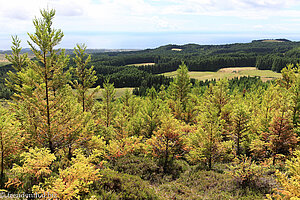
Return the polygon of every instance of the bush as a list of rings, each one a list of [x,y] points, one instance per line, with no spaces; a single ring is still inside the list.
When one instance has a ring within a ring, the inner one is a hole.
[[[264,199],[264,194],[259,191],[255,190],[251,188],[238,188],[233,182],[231,177],[227,174],[219,173],[213,170],[208,171],[204,170],[197,170],[195,166],[195,169],[189,170],[181,174],[177,180],[171,182],[167,182],[158,186],[157,189],[157,193],[161,199],[175,199],[179,200],[192,199],[240,199],[248,200],[259,199]]]
[[[122,199],[126,200],[133,199],[158,199],[150,185],[137,176],[127,174],[119,173],[115,171],[109,169],[105,169],[100,172],[102,176],[100,181],[94,183],[92,187],[92,192],[88,195],[101,198],[102,199]]]
[[[274,181],[272,177],[268,176],[267,177],[269,167],[270,166],[265,163],[260,163],[260,165],[257,164],[249,158],[245,156],[240,160],[236,159],[236,161],[230,166],[229,167],[229,171],[226,172],[233,178],[233,179],[235,183],[239,186],[243,188],[250,187],[256,189],[263,190],[261,191],[266,192],[270,191],[273,186]]]
[[[163,176],[163,169],[152,159],[147,157],[141,156],[127,155],[127,156],[119,158],[115,161],[112,167],[115,170],[122,173],[125,173],[138,176],[144,180],[147,180],[153,183],[156,182],[160,182]]]
[[[186,161],[182,160],[175,160],[171,162],[168,168],[168,173],[164,173],[162,166],[159,162],[159,160],[154,160],[148,157],[141,156],[127,155],[127,156],[120,158],[117,159],[112,166],[113,169],[117,171],[122,173],[126,173],[132,175],[136,175],[140,177],[144,180],[148,180],[152,183],[159,183],[176,179],[180,176],[180,174],[188,170],[190,167]]]

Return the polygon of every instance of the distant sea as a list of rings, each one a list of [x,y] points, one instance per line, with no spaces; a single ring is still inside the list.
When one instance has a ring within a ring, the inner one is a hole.
[[[227,32],[144,32],[140,33],[124,32],[64,32],[65,35],[59,47],[64,48],[73,48],[78,43],[83,43],[87,44],[88,48],[99,49],[139,49],[156,48],[163,45],[172,44],[176,44],[180,45],[184,44],[193,43],[205,45],[211,45],[239,43],[248,43],[253,40],[264,39],[274,39],[283,38],[295,41],[300,41],[300,34],[284,33],[278,34],[259,32],[250,32],[252,33],[244,32],[237,33]],[[10,49],[11,44],[10,41],[10,35],[4,38],[3,35],[0,39],[0,50]],[[26,41],[29,38],[25,35],[21,37],[23,45],[27,45]],[[29,46],[22,46],[27,47]]]
[[[214,44],[216,45],[221,44],[244,43],[248,43],[253,40],[264,39],[276,39],[283,38],[288,39],[294,41],[300,41],[300,34],[283,34],[261,33],[213,33],[205,32],[207,33],[187,32],[160,32],[158,33],[94,33],[86,34],[84,38],[80,35],[76,36],[78,40],[87,40],[87,44],[89,48],[96,48],[129,49],[137,49],[156,48],[163,45],[172,44],[177,44],[181,45],[184,44],[193,43],[207,45]],[[72,36],[65,33],[66,39]]]

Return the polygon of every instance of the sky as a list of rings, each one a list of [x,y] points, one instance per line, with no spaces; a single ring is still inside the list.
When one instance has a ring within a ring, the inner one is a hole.
[[[0,0],[0,50],[10,49],[12,35],[18,35],[24,48],[28,47],[27,43],[28,37],[27,33],[34,33],[34,27],[32,21],[35,17],[40,18],[40,9],[47,8],[56,10],[53,27],[64,31],[64,38],[58,47],[67,48],[73,48],[78,43],[85,43],[89,48],[100,49],[137,49],[154,48],[162,45],[194,43],[199,44],[221,44],[250,42],[255,39],[286,38],[295,41],[300,41],[300,0],[295,0]]]

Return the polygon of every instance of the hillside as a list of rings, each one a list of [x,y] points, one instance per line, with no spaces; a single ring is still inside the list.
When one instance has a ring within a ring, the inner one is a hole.
[[[115,87],[119,88],[128,87],[138,87],[149,88],[153,86],[156,90],[163,84],[168,85],[171,79],[160,74],[170,72],[174,72],[183,61],[192,72],[217,72],[220,68],[237,67],[255,67],[261,70],[272,70],[279,73],[283,67],[290,63],[296,63],[300,62],[300,42],[294,42],[284,39],[276,39],[281,42],[262,42],[266,40],[255,40],[250,43],[240,43],[220,45],[205,45],[193,44],[177,45],[171,44],[152,49],[138,50],[122,50],[88,49],[86,53],[91,53],[92,57],[91,64],[97,73],[98,80],[94,86],[98,85],[103,86],[104,81],[108,79],[113,82]],[[0,75],[0,84],[4,84],[5,73],[11,69],[4,58],[2,59]],[[74,66],[72,50],[65,50],[71,57],[69,66]],[[28,48],[21,52],[27,52],[31,58],[33,57]],[[209,79],[221,77],[215,73],[216,77],[212,75]],[[5,94],[0,94],[0,96],[10,96],[6,90]],[[10,51],[5,51],[4,53],[10,53]]]

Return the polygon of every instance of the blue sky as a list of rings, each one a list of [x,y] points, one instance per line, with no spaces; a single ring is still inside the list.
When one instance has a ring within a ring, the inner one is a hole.
[[[294,0],[25,0],[0,0],[0,49],[9,49],[11,44],[10,35],[17,35],[22,39],[24,47],[28,47],[26,42],[28,38],[27,33],[33,33],[32,20],[35,16],[39,17],[39,9],[48,7],[56,9],[57,13],[54,22],[54,27],[62,29],[65,35],[60,45],[64,48],[72,48],[78,43],[85,43],[90,48],[131,48],[135,49],[152,48],[167,44],[183,44],[187,43],[210,44],[221,44],[243,42],[249,42],[254,39],[271,38],[284,38],[300,41],[300,1]]]

